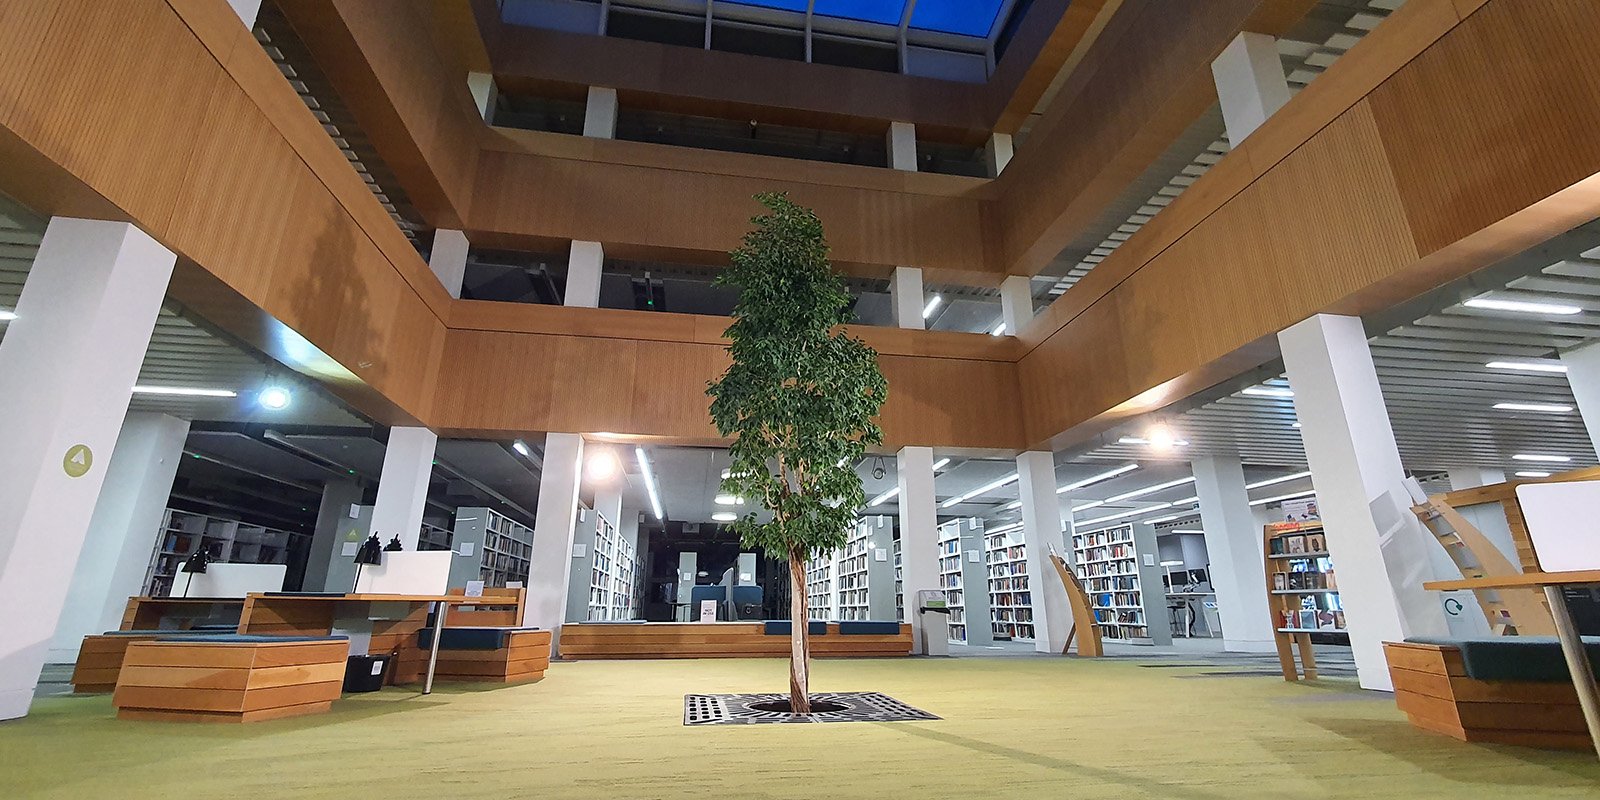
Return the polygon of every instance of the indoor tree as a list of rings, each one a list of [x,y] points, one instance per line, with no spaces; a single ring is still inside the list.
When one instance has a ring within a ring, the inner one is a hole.
[[[866,498],[855,467],[868,445],[881,443],[881,431],[874,421],[887,395],[887,384],[878,367],[875,350],[838,329],[849,317],[850,298],[842,280],[831,270],[821,222],[812,211],[795,204],[783,194],[767,193],[755,197],[769,212],[751,219],[755,227],[731,254],[731,266],[716,281],[741,292],[727,333],[732,364],[710,387],[711,415],[720,435],[732,438],[731,465],[721,490],[751,500],[753,509],[732,525],[745,546],[756,546],[788,558],[791,592],[791,713],[811,713],[808,691],[809,645],[805,566],[811,555],[841,547]],[[771,513],[768,522],[758,516],[759,509]]]

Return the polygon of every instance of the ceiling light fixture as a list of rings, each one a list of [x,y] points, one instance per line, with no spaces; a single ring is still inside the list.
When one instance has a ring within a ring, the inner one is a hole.
[[[642,447],[636,447],[635,452],[637,460],[644,478],[653,513],[657,520],[661,522],[665,519],[655,478],[646,454]]]
[[[935,472],[939,471],[950,463],[951,459],[947,457],[939,460],[933,464],[932,469]]]
[[[1515,454],[1512,459],[1523,461],[1555,463],[1563,463],[1570,462],[1572,458],[1565,456],[1541,454]]]
[[[1057,488],[1056,493],[1061,494],[1077,490],[1101,481],[1125,474],[1139,468],[1138,464],[1131,463],[1112,470],[1094,475],[1086,478]]]
[[[134,386],[132,392],[138,394],[185,396],[230,398],[238,396],[234,390],[185,387],[155,386]]]
[[[1547,359],[1538,361],[1489,361],[1485,366],[1491,369],[1533,372],[1564,373],[1568,371],[1566,366],[1556,361]]]
[[[1269,479],[1263,480],[1248,484],[1244,487],[1248,490],[1260,488],[1311,476],[1313,474],[1309,471],[1304,471]]]
[[[292,400],[292,396],[289,390],[280,386],[273,385],[262,389],[257,396],[257,403],[268,410],[281,410],[289,406]]]
[[[1562,304],[1493,299],[1480,297],[1465,301],[1462,305],[1470,308],[1538,314],[1563,315],[1575,315],[1584,311],[1581,307]]]
[[[1006,477],[994,481],[968,493],[951,498],[940,504],[940,508],[948,508],[1009,484],[1020,477],[1016,472]]]
[[[1006,331],[1007,326],[1003,321],[990,331],[992,336],[1002,336]]]
[[[0,322],[15,320],[17,316],[14,311],[8,310],[0,309]]]
[[[1290,389],[1285,387],[1269,386],[1251,386],[1242,390],[1241,394],[1253,396],[1280,398],[1290,398],[1294,397],[1294,392]]]
[[[985,535],[996,534],[1003,533],[1018,529],[1023,527],[1023,523],[1019,521],[991,529],[984,530]]]
[[[607,481],[615,475],[619,467],[615,454],[607,448],[592,454],[588,461],[586,471],[587,477],[592,481]]]
[[[1093,519],[1075,522],[1073,526],[1088,526],[1097,524],[1155,512],[1173,507],[1175,503],[1163,503],[1140,509],[1122,512]]]
[[[735,513],[726,511],[722,511],[711,514],[711,520],[719,522],[731,522],[736,520],[737,516]]]
[[[899,494],[899,488],[895,487],[871,499],[867,505],[867,509],[881,505]]]
[[[1107,498],[1102,502],[1113,503],[1129,500],[1195,482],[1195,477],[1191,476],[1186,478],[1178,479],[1142,488]]]
[[[717,494],[714,499],[714,503],[718,505],[735,505],[741,502],[740,498],[730,494]]]
[[[1315,494],[1315,490],[1307,490],[1299,492],[1251,501],[1248,505],[1253,506],[1264,505],[1307,496]]]
[[[922,318],[925,320],[930,318],[943,301],[941,295],[935,294],[930,298],[922,311]]]
[[[1565,413],[1573,411],[1573,406],[1561,404],[1512,402],[1495,403],[1493,408],[1497,410],[1522,411],[1557,413]]]
[[[531,450],[521,439],[513,441],[512,447],[516,452],[525,457],[530,458],[532,457]]]
[[[1528,478],[1543,478],[1550,477],[1552,473],[1545,471],[1518,471],[1514,473],[1515,477]]]

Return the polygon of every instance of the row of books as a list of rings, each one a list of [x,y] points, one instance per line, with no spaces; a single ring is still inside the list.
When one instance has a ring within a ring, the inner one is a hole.
[[[1136,570],[1130,565],[1123,562],[1103,562],[1105,563],[1082,564],[1078,566],[1084,577],[1091,578],[1101,576],[1117,576],[1134,573]]]
[[[1085,548],[1123,542],[1132,542],[1132,528],[1120,528],[1112,530],[1089,533],[1078,536],[1080,547]]]
[[[1092,547],[1083,551],[1080,561],[1097,561],[1115,558],[1133,558],[1135,554],[1132,546],[1128,544],[1119,544],[1106,547]]]
[[[1328,552],[1324,533],[1319,532],[1312,533],[1281,535],[1271,539],[1269,553],[1275,555],[1319,554]]]
[[[1273,589],[1277,591],[1292,590],[1318,590],[1337,591],[1338,587],[1334,570],[1324,571],[1303,571],[1277,572],[1273,573]]]
[[[1287,609],[1277,613],[1278,628],[1312,630],[1345,631],[1345,615],[1343,610]]]
[[[1088,578],[1084,579],[1086,591],[1093,592],[1128,590],[1139,590],[1137,578],[1132,576],[1125,576],[1121,577],[1108,577]]]

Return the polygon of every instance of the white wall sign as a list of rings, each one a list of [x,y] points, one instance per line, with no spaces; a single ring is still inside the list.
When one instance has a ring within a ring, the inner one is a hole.
[[[717,601],[713,600],[702,600],[700,603],[700,622],[715,622],[717,618]]]

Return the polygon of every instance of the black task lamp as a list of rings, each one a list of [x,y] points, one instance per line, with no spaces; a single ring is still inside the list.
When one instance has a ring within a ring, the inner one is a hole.
[[[203,545],[193,553],[181,566],[180,571],[191,576],[195,574],[203,574],[207,571],[207,567],[211,560],[208,548]],[[186,582],[183,597],[187,597],[192,582],[192,578]]]
[[[383,550],[382,545],[376,533],[372,533],[361,545],[357,552],[354,560],[356,565],[356,576],[355,583],[352,588],[352,594],[357,590],[362,565],[376,565],[381,563]]]
[[[383,549],[384,552],[398,552],[403,551],[403,546],[397,534],[395,535],[388,544]]]

